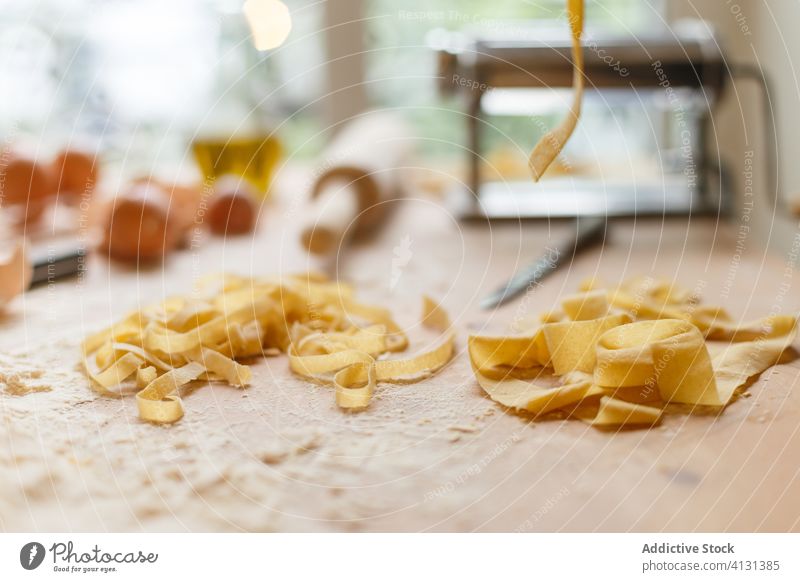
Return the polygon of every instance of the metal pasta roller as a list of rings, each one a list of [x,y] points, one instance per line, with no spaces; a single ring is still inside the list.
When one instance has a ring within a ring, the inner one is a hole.
[[[526,169],[527,155],[539,137],[555,125],[567,107],[572,76],[570,45],[566,26],[532,25],[531,29],[517,27],[510,36],[435,31],[430,39],[437,49],[440,91],[463,97],[468,135],[468,192],[455,192],[454,211],[463,217],[496,218],[657,215],[720,212],[728,202],[720,182],[721,172],[707,126],[728,74],[719,45],[709,26],[703,21],[687,21],[645,36],[620,37],[595,35],[590,29],[584,36],[586,91],[581,122],[560,159],[538,184],[532,181]]]

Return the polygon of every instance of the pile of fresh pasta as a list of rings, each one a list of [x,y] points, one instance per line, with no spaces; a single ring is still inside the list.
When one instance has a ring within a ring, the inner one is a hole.
[[[470,360],[480,386],[495,401],[511,409],[539,416],[558,416],[579,419],[599,428],[639,427],[657,424],[666,412],[721,411],[739,394],[749,379],[777,363],[796,336],[797,316],[775,315],[747,323],[734,323],[724,309],[700,305],[698,297],[668,282],[642,276],[610,289],[593,280],[582,285],[582,292],[562,299],[560,310],[543,315],[541,325],[521,334],[506,336],[472,335],[467,342]]]
[[[90,336],[83,342],[84,366],[96,389],[103,395],[119,397],[134,389],[140,418],[155,423],[173,423],[185,415],[179,389],[193,381],[221,381],[240,388],[250,384],[252,376],[250,367],[240,362],[286,352],[292,372],[309,380],[334,386],[337,405],[345,409],[362,409],[368,406],[378,382],[413,382],[437,372],[453,357],[454,339],[447,316],[434,301],[424,297],[422,325],[441,333],[431,349],[404,359],[394,355],[407,349],[409,340],[385,309],[357,302],[350,287],[313,274],[276,280],[223,276],[209,279],[204,290],[189,297],[176,297],[134,313],[108,328]]]
[[[643,276],[609,288],[593,280],[584,284],[580,293],[563,298],[560,309],[542,315],[542,325],[515,335],[470,335],[468,342],[469,357],[479,385],[496,403],[539,418],[557,416],[582,420],[598,428],[640,427],[656,425],[667,412],[719,411],[732,402],[752,378],[777,363],[796,337],[797,316],[774,315],[750,322],[736,324],[722,308],[701,305],[697,296],[670,283]],[[279,280],[223,276],[210,278],[205,288],[189,297],[175,297],[134,313],[83,342],[85,368],[96,389],[103,395],[118,397],[135,391],[140,419],[158,423],[173,423],[185,415],[180,387],[195,381],[220,381],[240,388],[249,385],[253,376],[247,360],[286,353],[291,372],[313,382],[333,386],[337,405],[346,410],[367,408],[379,382],[416,382],[437,372],[454,357],[454,334],[447,314],[433,300],[423,298],[422,325],[440,334],[432,348],[405,358],[397,354],[407,351],[409,341],[388,310],[356,301],[352,287],[315,275],[301,275]]]

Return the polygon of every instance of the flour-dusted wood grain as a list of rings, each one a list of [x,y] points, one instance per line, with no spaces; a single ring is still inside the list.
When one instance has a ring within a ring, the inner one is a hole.
[[[303,271],[316,266],[297,244],[302,205],[288,195],[261,209],[264,217],[257,237],[213,241],[174,255],[164,267],[138,273],[93,260],[85,279],[39,289],[15,301],[0,321],[0,366],[38,370],[29,381],[52,388],[20,395],[0,382],[0,528],[9,531],[54,530],[170,531],[267,530],[297,531],[434,530],[626,531],[631,530],[799,530],[800,364],[775,366],[750,386],[750,394],[716,417],[674,417],[650,431],[602,433],[580,423],[553,420],[540,423],[502,410],[480,392],[464,353],[466,334],[532,319],[589,276],[600,276],[612,282],[639,273],[673,278],[738,315],[751,317],[799,309],[800,297],[782,256],[765,255],[749,242],[740,257],[734,255],[737,229],[705,219],[615,223],[606,247],[583,254],[533,293],[493,314],[477,310],[478,299],[539,254],[547,239],[568,233],[566,223],[459,225],[437,202],[422,197],[404,202],[381,237],[349,251],[337,264],[339,276],[357,283],[364,299],[391,308],[421,349],[432,340],[416,322],[420,294],[427,292],[442,300],[458,327],[457,359],[437,376],[419,384],[381,387],[367,412],[347,415],[337,408],[329,390],[292,376],[283,355],[253,363],[253,386],[243,391],[221,385],[201,386],[185,397],[186,417],[173,427],[152,426],[138,421],[134,400],[97,397],[78,368],[80,338],[137,308],[174,293],[187,293],[203,274],[225,270],[252,276]]]

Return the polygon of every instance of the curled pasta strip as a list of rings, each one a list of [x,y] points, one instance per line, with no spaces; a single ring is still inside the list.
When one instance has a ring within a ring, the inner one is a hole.
[[[174,369],[154,379],[143,389],[136,394],[136,398],[140,419],[156,423],[172,423],[182,418],[184,411],[182,402],[178,394],[178,388],[198,378],[206,369],[198,362],[191,362],[183,367]]]
[[[572,41],[573,77],[573,101],[567,114],[560,124],[540,138],[529,157],[529,166],[534,181],[538,181],[565,146],[576,126],[581,113],[581,108],[584,85],[584,61],[581,43],[584,15],[584,0],[567,0],[566,5]]]
[[[441,337],[431,349],[405,359],[376,359],[379,354],[397,351],[398,343],[392,344],[391,339],[400,337],[399,327],[387,317],[385,310],[348,305],[348,312],[381,323],[343,336],[338,333],[324,333],[307,335],[289,349],[290,368],[296,373],[318,382],[334,384],[337,403],[342,409],[364,409],[369,405],[378,381],[393,383],[415,382],[436,372],[451,360],[454,349],[454,335],[450,329],[450,322],[445,312],[434,302],[425,296],[423,302],[422,326],[441,332]],[[327,353],[308,355],[297,353],[311,344],[324,347]]]

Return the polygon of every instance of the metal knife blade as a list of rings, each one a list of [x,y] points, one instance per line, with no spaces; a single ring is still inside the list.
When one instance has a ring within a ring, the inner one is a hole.
[[[576,218],[574,234],[554,247],[547,246],[544,253],[532,263],[518,272],[503,286],[484,298],[480,303],[481,309],[491,309],[502,305],[516,298],[528,289],[532,288],[562,265],[573,258],[576,253],[585,248],[604,239],[607,222],[605,217]]]
[[[30,286],[32,288],[44,285],[60,279],[74,276],[78,274],[84,266],[86,254],[85,249],[81,248],[74,249],[56,254],[52,254],[34,259],[33,266],[33,273]]]

